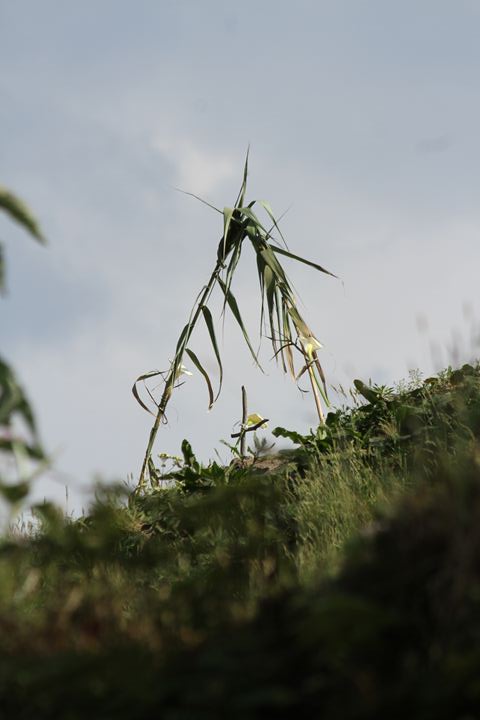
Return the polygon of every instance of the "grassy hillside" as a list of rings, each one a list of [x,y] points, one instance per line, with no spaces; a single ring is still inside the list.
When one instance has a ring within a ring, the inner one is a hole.
[[[202,467],[187,442],[182,445],[183,460],[163,485],[157,469],[158,486],[141,495],[130,495],[123,489],[100,491],[89,515],[73,522],[48,503],[33,508],[39,524],[28,534],[10,533],[0,544],[0,695],[3,718],[247,718],[317,716],[328,718],[480,718],[480,452],[480,368],[467,365],[398,391],[356,382],[357,407],[329,413],[326,425],[306,437],[277,427],[275,435],[292,439],[294,448],[271,456],[259,453],[247,462]]]

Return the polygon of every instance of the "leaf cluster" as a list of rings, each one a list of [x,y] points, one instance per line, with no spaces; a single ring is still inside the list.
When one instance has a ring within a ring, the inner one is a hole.
[[[328,413],[325,424],[305,435],[279,427],[272,431],[274,436],[287,438],[299,447],[298,458],[305,454],[310,457],[323,458],[333,454],[354,451],[374,461],[387,457],[408,460],[411,468],[420,461],[428,465],[435,457],[436,448],[441,447],[453,449],[462,438],[465,443],[480,435],[480,366],[467,364],[457,370],[449,368],[438,376],[428,378],[416,388],[396,391],[390,387],[367,384],[360,380],[354,380],[357,403],[356,407],[339,409]]]
[[[16,505],[28,495],[33,475],[29,468],[31,461],[46,461],[45,453],[41,446],[35,420],[34,413],[26,394],[18,380],[14,371],[8,363],[0,357],[0,494],[10,505]],[[23,201],[4,187],[0,185],[0,210],[21,226],[34,238],[41,243],[45,242],[37,221]],[[5,290],[5,271],[3,249],[0,243],[0,293]],[[15,482],[7,482],[5,467],[13,463],[17,470]]]

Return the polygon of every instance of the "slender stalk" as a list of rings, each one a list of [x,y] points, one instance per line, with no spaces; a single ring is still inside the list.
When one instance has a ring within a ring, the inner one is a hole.
[[[241,426],[240,447],[240,454],[243,461],[246,455],[245,449],[246,443],[246,427],[248,414],[247,401],[247,397],[246,390],[244,386],[242,386],[242,422]]]
[[[165,416],[166,408],[173,392],[175,382],[178,370],[181,366],[184,352],[204,305],[213,289],[216,282],[223,267],[223,261],[219,259],[211,276],[198,302],[194,313],[189,324],[189,328],[183,342],[183,347],[180,348],[179,353],[176,357],[171,370],[167,378],[162,396],[158,404],[158,409],[154,424],[150,432],[148,444],[142,466],[136,491],[138,492],[145,487],[149,461],[157,434],[161,424]]]

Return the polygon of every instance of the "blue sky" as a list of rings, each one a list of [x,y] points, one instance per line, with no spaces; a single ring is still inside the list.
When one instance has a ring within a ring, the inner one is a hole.
[[[56,471],[38,483],[37,493],[61,497],[68,483],[72,503],[79,508],[96,473],[110,480],[138,473],[150,422],[130,394],[131,383],[142,371],[166,367],[194,299],[213,266],[222,223],[219,215],[174,189],[179,186],[223,207],[235,199],[247,144],[251,144],[250,198],[267,198],[278,214],[290,209],[281,224],[292,250],[323,264],[342,278],[341,283],[304,268],[288,266],[308,319],[325,348],[322,357],[330,383],[350,386],[354,377],[391,383],[418,367],[425,375],[454,359],[478,354],[479,181],[480,177],[480,4],[476,0],[379,2],[373,0],[272,2],[109,0],[68,3],[58,0],[0,0],[0,181],[22,195],[38,215],[50,243],[47,250],[35,246],[4,218],[0,218],[0,236],[7,244],[9,295],[0,305],[1,351],[17,368],[36,405],[45,445],[54,453]],[[177,454],[184,436],[205,460],[218,449],[228,457],[218,439],[228,437],[240,412],[240,385],[247,384],[251,409],[271,418],[271,424],[307,430],[315,421],[314,407],[273,364],[265,342],[262,353],[267,375],[254,371],[237,328],[227,320],[224,331],[225,387],[217,405],[208,415],[202,378],[192,376],[171,403],[170,424],[159,438],[158,449]],[[258,327],[258,290],[254,267],[246,256],[234,288],[253,335]],[[200,332],[193,347],[215,371],[207,339]]]

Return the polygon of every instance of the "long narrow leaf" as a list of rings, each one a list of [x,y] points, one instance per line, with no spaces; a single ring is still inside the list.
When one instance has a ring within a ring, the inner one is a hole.
[[[223,281],[220,277],[218,281],[223,291],[231,311],[241,329],[251,354],[257,366],[262,369],[259,363],[257,355],[254,351],[240,313],[237,302],[232,292],[228,289]]]
[[[285,361],[285,355],[286,349],[285,342],[289,342],[289,338],[285,336],[284,327],[285,329],[285,314],[287,313],[287,309],[281,291],[277,285],[275,288],[275,304],[276,318],[278,329],[278,335],[282,344],[281,359],[283,372],[287,373],[287,369]]]
[[[23,389],[19,383],[11,367],[0,358],[0,425],[9,425],[10,424],[14,414],[22,418],[35,438],[38,439],[35,419],[34,414],[27,397]]]
[[[205,205],[216,211],[217,213],[222,214],[221,210],[205,200],[194,193],[183,190],[180,188],[175,188],[177,191],[185,195],[192,197],[200,202]]]
[[[208,390],[209,396],[209,405],[208,409],[211,409],[214,403],[214,397],[212,385],[208,374],[202,365],[196,354],[191,350],[187,348],[186,351],[192,361],[204,378],[206,382]]]
[[[266,228],[259,219],[257,215],[251,210],[252,206],[258,201],[253,201],[246,207],[238,209],[245,216],[252,221],[254,227],[257,234],[266,242],[270,240],[277,242],[271,234],[271,230],[267,230]],[[279,229],[279,232],[285,245],[286,244],[284,239]],[[273,227],[277,227],[275,222]],[[262,204],[266,201],[260,201]]]
[[[256,253],[261,255],[264,263],[270,266],[277,278],[277,280],[283,282],[289,289],[290,287],[287,278],[279,262],[272,251],[272,246],[268,243],[265,240],[257,229],[250,225],[246,229],[247,234]]]
[[[315,359],[315,363],[317,370],[322,382],[324,390],[324,399],[328,407],[329,406],[327,388],[325,375],[322,367],[319,360],[318,359],[316,351],[313,355],[314,359]]]
[[[241,238],[235,245],[227,270],[225,278],[225,285],[229,291],[230,288],[234,273],[240,259],[242,248],[242,243]]]
[[[265,265],[264,261],[260,254],[256,252],[257,269],[260,287],[261,301],[260,326],[260,337],[263,333],[264,312],[265,294],[264,275]]]
[[[227,253],[226,254],[227,242],[227,238],[229,231],[234,211],[234,208],[224,207],[223,213],[224,219],[224,226],[222,248],[222,259],[225,260]]]
[[[176,347],[175,355],[173,363],[175,367],[175,371],[178,370],[181,364],[181,359],[186,346],[190,338],[193,327],[190,321],[184,327],[181,333],[178,341]]]
[[[296,307],[293,304],[288,307],[288,313],[292,320],[296,330],[299,335],[306,337],[312,335],[312,332],[299,313]]]
[[[287,279],[285,272],[272,251],[274,248],[270,245],[263,242],[260,251],[265,261],[270,267],[276,276],[278,281],[282,282],[290,292],[290,285]]]
[[[326,407],[330,407],[330,403],[326,394],[326,392],[324,388],[318,379],[317,375],[314,372],[314,380],[317,387],[323,399],[326,406]]]
[[[292,346],[292,339],[288,308],[282,306],[283,324],[283,337],[284,347],[283,351],[286,356],[288,365],[292,378],[295,378],[295,373],[293,357]]]
[[[248,146],[247,150],[245,162],[244,167],[242,184],[236,201],[235,206],[237,208],[243,205],[246,190],[248,173],[248,169],[249,153],[250,149]]]
[[[143,401],[139,395],[137,387],[138,383],[152,377],[158,376],[164,374],[160,371],[152,371],[143,374],[136,379],[132,387],[132,392],[135,398],[142,408],[155,417],[155,412],[154,414]]]
[[[274,276],[270,267],[265,264],[264,271],[264,276],[265,296],[266,296],[269,321],[271,336],[271,340],[274,352],[277,350],[277,336],[274,319],[276,310],[275,308],[276,302],[276,289]]]
[[[219,368],[219,388],[216,396],[215,401],[217,400],[220,394],[222,386],[223,380],[223,368],[216,338],[214,327],[213,319],[210,311],[207,306],[202,306],[202,311],[209,334],[212,345],[217,361]]]
[[[267,201],[263,200],[259,200],[259,202],[265,210],[272,221],[275,228],[278,232],[280,236],[286,247],[288,246],[278,224],[277,220],[274,215],[272,209],[270,205]],[[270,235],[270,232],[267,233]]]
[[[234,208],[226,207],[225,206],[223,211],[224,221],[224,237],[226,241],[226,239],[228,234],[234,211]]]
[[[314,268],[337,279],[339,277],[335,275],[321,266],[313,262],[301,257],[294,254],[282,248],[272,245],[271,248],[275,253],[279,253],[291,259],[298,261]]]

